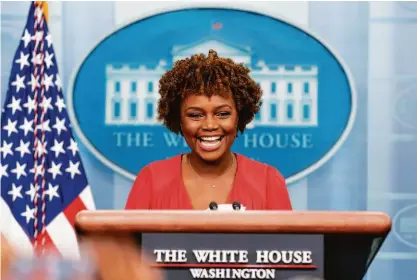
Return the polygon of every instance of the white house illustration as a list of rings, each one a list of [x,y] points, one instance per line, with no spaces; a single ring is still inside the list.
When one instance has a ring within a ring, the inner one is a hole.
[[[199,53],[207,54],[210,49],[216,50],[219,56],[228,57],[239,63],[243,63],[251,69],[250,75],[261,87],[263,91],[263,104],[260,111],[250,125],[250,127],[261,126],[275,126],[310,127],[318,125],[318,84],[317,80],[318,70],[317,66],[313,65],[306,66],[302,65],[291,66],[287,65],[272,65],[260,59],[256,64],[252,64],[252,52],[250,47],[236,46],[217,39],[206,39],[189,45],[172,47],[172,64],[178,60]],[[127,64],[120,66],[106,65],[106,109],[105,124],[110,125],[161,125],[156,119],[156,112],[158,97],[158,81],[169,67],[165,60],[160,60],[156,67],[149,68],[143,65],[136,65]]]

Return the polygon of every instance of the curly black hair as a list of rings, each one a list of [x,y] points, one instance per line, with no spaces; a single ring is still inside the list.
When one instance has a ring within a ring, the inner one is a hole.
[[[159,90],[160,98],[158,104],[158,119],[171,131],[177,134],[181,132],[180,123],[181,116],[180,111],[181,101],[189,94],[203,94],[207,96],[211,96],[217,94],[224,96],[231,94],[235,102],[238,113],[238,130],[243,133],[247,124],[252,121],[256,113],[260,110],[262,93],[261,87],[249,76],[250,69],[242,64],[237,64],[231,59],[218,57],[216,51],[210,50],[207,57],[203,54],[199,54],[180,60],[175,63],[173,68],[166,72],[161,78],[159,82]]]

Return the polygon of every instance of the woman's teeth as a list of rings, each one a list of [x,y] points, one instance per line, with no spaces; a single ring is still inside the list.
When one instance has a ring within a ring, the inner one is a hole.
[[[199,141],[210,142],[216,142],[221,140],[221,137],[219,136],[215,137],[202,137],[198,138],[201,140]]]
[[[218,149],[220,147],[223,136],[211,136],[209,137],[199,137],[198,139],[200,148],[205,151],[214,151]]]

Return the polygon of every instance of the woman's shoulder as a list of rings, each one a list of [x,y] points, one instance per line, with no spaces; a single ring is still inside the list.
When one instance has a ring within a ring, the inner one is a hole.
[[[260,174],[272,173],[276,173],[280,176],[283,176],[282,175],[278,170],[276,167],[252,158],[250,158],[244,155],[236,153],[237,159],[238,159],[238,163],[246,170],[250,170],[252,172],[251,173],[255,174],[260,171]],[[256,171],[258,172],[253,172]]]
[[[168,171],[173,168],[171,167],[179,166],[181,159],[182,154],[178,154],[180,155],[176,155],[166,158],[167,159],[156,160],[152,162],[151,162],[144,167],[145,168],[158,171]]]
[[[288,210],[292,209],[290,198],[287,190],[285,178],[276,167],[260,161],[241,155],[237,155],[239,163],[242,169],[240,173],[241,175],[252,189],[252,193],[257,193],[265,203],[266,210]]]
[[[158,188],[165,185],[175,179],[180,175],[181,171],[180,165],[181,161],[181,153],[180,155],[176,155],[165,159],[157,160],[149,163],[143,167],[137,175],[137,179],[141,178],[146,178],[150,182],[153,187]]]
[[[172,185],[173,180],[176,180],[180,174],[180,165],[181,155],[177,155],[169,158],[152,162],[144,166],[138,173],[132,187],[126,205],[125,209],[152,209],[152,197],[158,192],[162,193]]]

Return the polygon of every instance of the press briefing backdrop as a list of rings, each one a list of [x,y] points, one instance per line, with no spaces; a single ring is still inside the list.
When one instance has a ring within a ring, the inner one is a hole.
[[[298,210],[376,210],[388,213],[394,220],[393,230],[368,274],[368,280],[412,279],[417,273],[417,53],[417,4],[412,2],[349,3],[285,2],[218,3],[182,4],[167,2],[68,2],[62,3],[50,2],[49,28],[53,38],[68,110],[97,208],[102,209],[122,209],[136,173],[146,164],[187,150],[181,138],[171,134],[155,121],[158,79],[178,59],[213,48],[223,55],[245,63],[252,69],[252,76],[264,89],[264,105],[249,129],[233,146],[235,151],[276,166],[286,177],[294,208]],[[3,103],[13,57],[27,16],[28,2],[7,3],[1,2],[1,41],[2,99]]]

